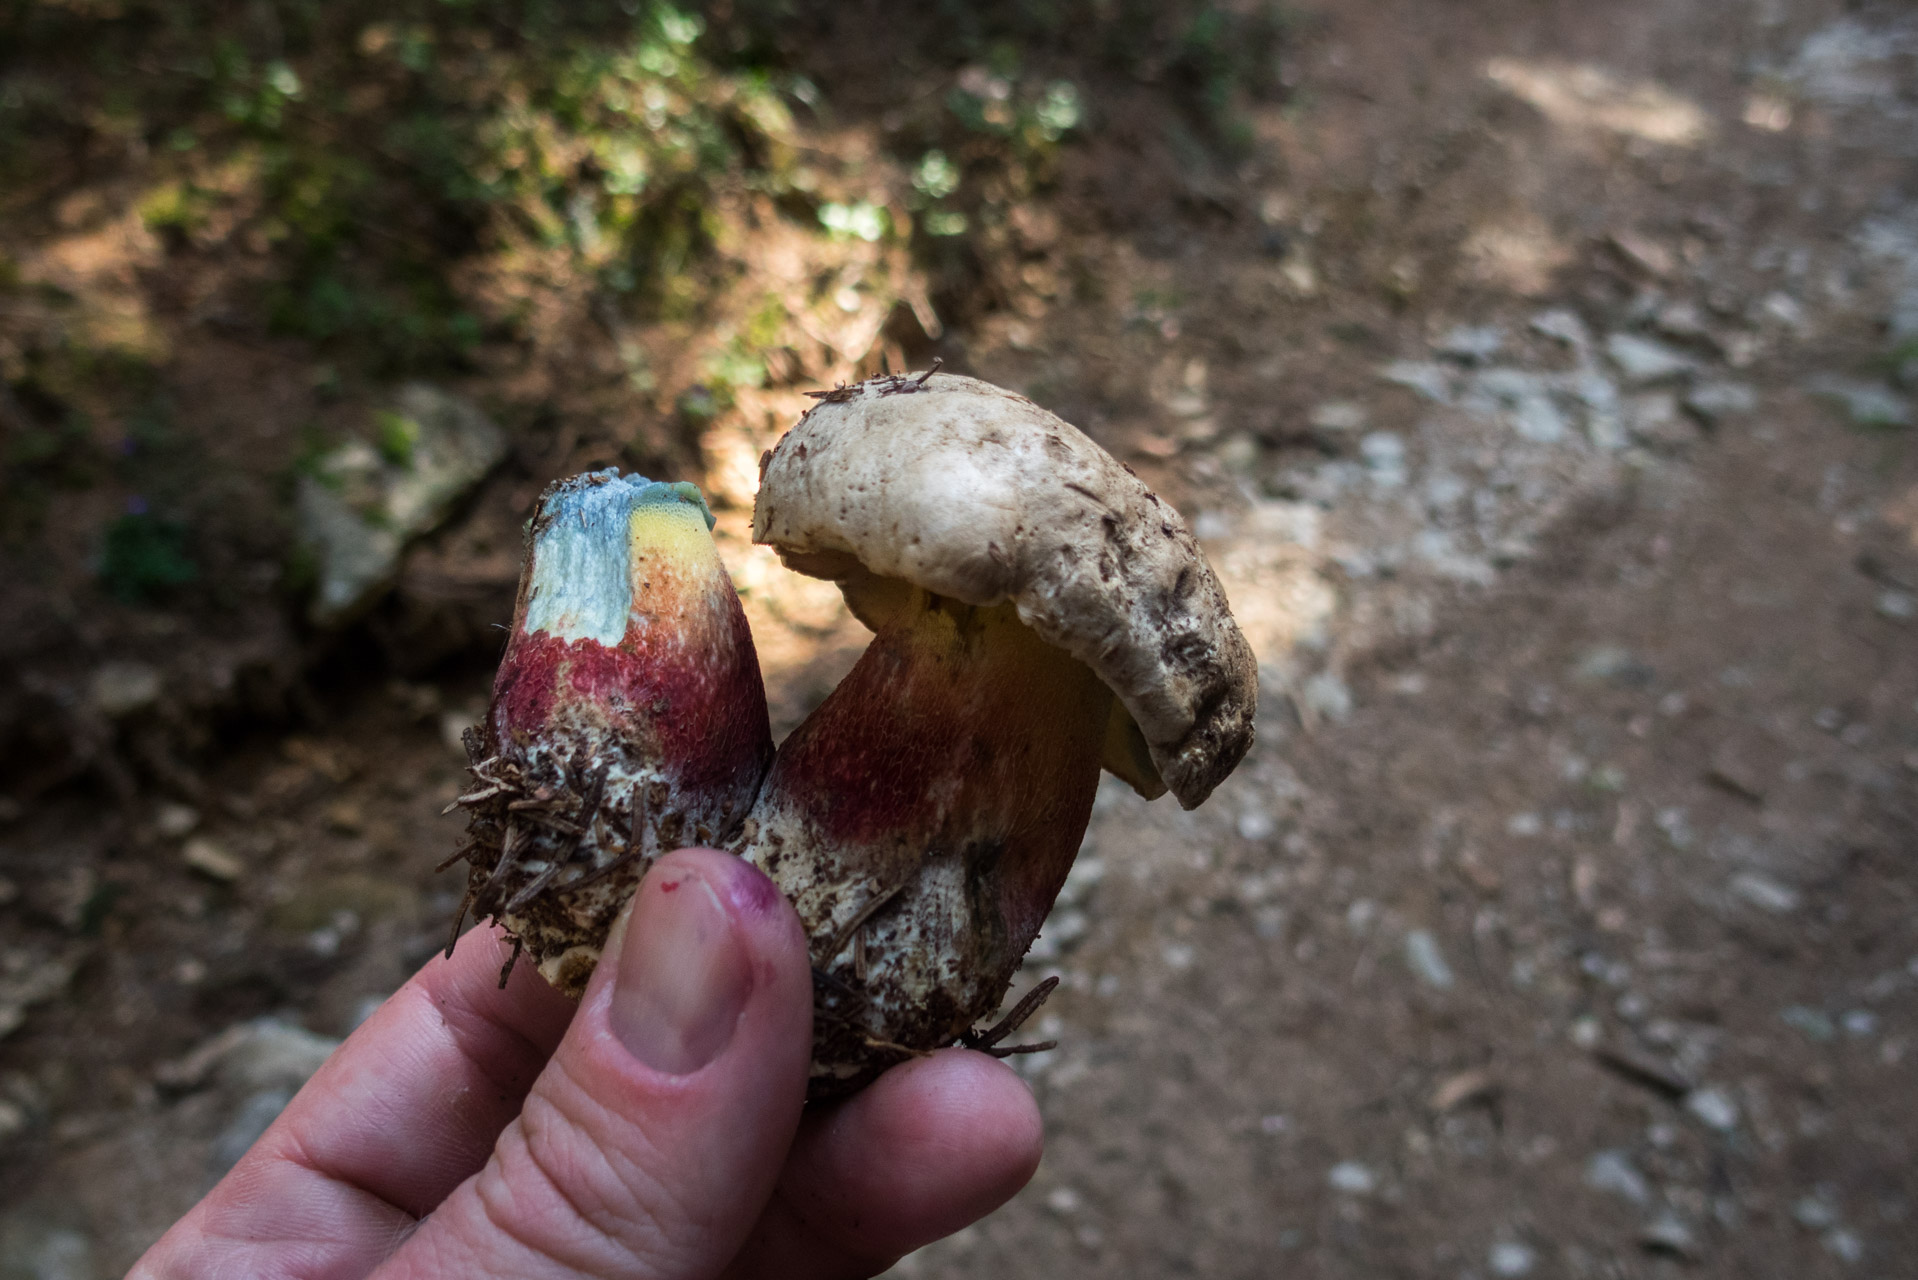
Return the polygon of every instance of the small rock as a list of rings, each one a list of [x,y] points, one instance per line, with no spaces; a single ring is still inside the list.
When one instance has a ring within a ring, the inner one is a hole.
[[[1373,1171],[1364,1164],[1354,1161],[1345,1161],[1334,1165],[1328,1172],[1328,1184],[1336,1191],[1347,1194],[1364,1196],[1372,1194],[1377,1189],[1377,1178]]]
[[[1818,1010],[1805,1006],[1790,1006],[1781,1011],[1781,1020],[1815,1042],[1824,1043],[1832,1041],[1836,1035],[1836,1028],[1830,1018]]]
[[[1338,434],[1343,434],[1363,429],[1368,419],[1368,415],[1363,405],[1352,401],[1326,401],[1314,407],[1308,417],[1308,423],[1316,431]]]
[[[1407,477],[1406,448],[1403,439],[1393,432],[1378,431],[1367,434],[1360,442],[1360,455],[1374,482],[1382,488],[1397,488],[1403,485]]]
[[[1568,434],[1568,427],[1564,416],[1548,396],[1536,395],[1522,398],[1511,410],[1512,427],[1522,439],[1541,444],[1558,443]]]
[[[1349,717],[1353,708],[1353,699],[1349,688],[1343,680],[1332,672],[1320,672],[1305,680],[1299,690],[1299,702],[1308,715],[1321,721],[1342,722]]]
[[[249,1024],[236,1024],[211,1037],[181,1057],[159,1064],[154,1071],[155,1082],[166,1088],[180,1090],[196,1089],[208,1080],[212,1071],[228,1053],[252,1032]]]
[[[1628,1080],[1675,1099],[1686,1095],[1694,1089],[1695,1083],[1673,1063],[1626,1042],[1604,1043],[1597,1018],[1587,1016],[1574,1025],[1574,1041],[1592,1052],[1599,1064]],[[1589,1031],[1587,1036],[1579,1036],[1581,1030]]]
[[[1684,407],[1708,425],[1716,425],[1727,418],[1748,415],[1756,410],[1758,401],[1756,390],[1747,384],[1732,382],[1704,382],[1693,388],[1684,399]]]
[[[1443,955],[1433,934],[1428,930],[1416,929],[1407,933],[1404,940],[1404,952],[1407,963],[1416,977],[1428,986],[1440,990],[1450,990],[1455,984],[1455,975]]]
[[[0,1040],[23,1026],[28,1009],[60,995],[74,975],[75,959],[36,953],[23,947],[0,953]]]
[[[182,847],[181,857],[187,867],[221,883],[231,883],[238,880],[244,872],[245,865],[221,843],[210,837],[201,836],[188,839]]]
[[[392,408],[376,414],[369,439],[353,439],[324,454],[298,481],[295,507],[299,539],[317,558],[319,579],[309,612],[316,623],[329,626],[348,621],[384,592],[398,573],[401,554],[409,542],[437,527],[465,495],[506,455],[506,435],[471,403],[423,382],[403,386]]]
[[[1682,448],[1695,438],[1695,428],[1681,415],[1677,398],[1670,393],[1658,392],[1629,397],[1622,406],[1624,425],[1630,437],[1653,449],[1668,451]]]
[[[1686,1095],[1684,1102],[1686,1110],[1707,1127],[1722,1133],[1730,1132],[1737,1127],[1739,1113],[1736,1103],[1722,1090],[1716,1087],[1707,1087],[1694,1090]]]
[[[159,700],[163,684],[161,673],[149,664],[126,661],[115,661],[103,664],[92,675],[88,690],[89,701],[95,710],[111,719],[121,718],[151,706]]]
[[[1657,341],[1625,333],[1615,333],[1606,338],[1605,351],[1627,382],[1636,385],[1646,385],[1679,377],[1693,370],[1694,362],[1684,355]]]
[[[1875,1014],[1868,1010],[1857,1009],[1846,1012],[1839,1021],[1845,1032],[1851,1038],[1866,1038],[1875,1034],[1878,1028],[1878,1022]]]
[[[1684,1258],[1695,1258],[1698,1254],[1697,1240],[1690,1227],[1672,1210],[1668,1208],[1663,1210],[1644,1227],[1639,1236],[1641,1245],[1649,1250],[1671,1254]]]
[[[1647,1181],[1623,1150],[1603,1150],[1593,1155],[1587,1164],[1584,1176],[1585,1184],[1592,1189],[1618,1195],[1634,1204],[1644,1205],[1650,1202],[1651,1190]]]
[[[1660,243],[1638,233],[1627,231],[1614,231],[1607,236],[1607,243],[1624,261],[1655,278],[1663,278],[1670,275],[1676,268],[1676,261],[1671,250]]]
[[[4,1143],[24,1131],[27,1127],[29,1118],[25,1109],[13,1101],[0,1099],[0,1143]]]
[[[1653,317],[1653,326],[1662,334],[1681,341],[1694,342],[1709,341],[1711,336],[1700,310],[1695,304],[1687,301],[1676,301],[1659,308]]]
[[[184,1091],[198,1088],[217,1078],[221,1086],[237,1091],[281,1090],[296,1092],[338,1046],[340,1041],[312,1033],[278,1018],[268,1017],[229,1026],[177,1059],[162,1064],[154,1070],[154,1081],[165,1088]]]
[[[1760,302],[1760,309],[1764,317],[1796,332],[1802,333],[1806,327],[1806,319],[1803,306],[1787,293],[1773,291]]]
[[[200,822],[200,812],[191,806],[175,803],[164,803],[158,807],[155,813],[155,828],[159,835],[166,839],[178,839],[190,833]]]
[[[1589,344],[1590,335],[1582,319],[1574,312],[1564,309],[1552,309],[1535,314],[1529,322],[1530,328],[1539,335],[1553,339],[1575,349],[1583,348]]]
[[[1801,899],[1797,891],[1757,872],[1742,872],[1732,877],[1729,883],[1730,892],[1744,901],[1769,913],[1779,915],[1790,914],[1798,909]]]
[[[1656,671],[1637,657],[1629,650],[1617,645],[1598,645],[1583,651],[1573,672],[1581,681],[1610,683],[1624,687],[1643,687],[1656,679]]]
[[[1236,432],[1227,436],[1215,446],[1214,455],[1227,472],[1236,476],[1249,476],[1255,469],[1260,457],[1258,442],[1248,433]]]
[[[1506,822],[1506,833],[1517,837],[1528,838],[1542,834],[1544,828],[1542,816],[1534,812],[1526,811],[1512,815]]]
[[[1046,1205],[1052,1212],[1065,1216],[1074,1215],[1083,1205],[1082,1198],[1076,1190],[1068,1186],[1059,1186],[1046,1195]]]
[[[1894,346],[1918,340],[1918,278],[1911,278],[1898,294],[1886,318],[1889,336]]]
[[[1820,1230],[1836,1224],[1838,1217],[1837,1211],[1828,1198],[1820,1193],[1799,1198],[1792,1207],[1792,1215],[1795,1221],[1808,1230]]]
[[[1269,838],[1276,829],[1276,824],[1272,816],[1262,809],[1249,808],[1240,814],[1235,825],[1236,831],[1242,839],[1255,843]]]
[[[1497,366],[1478,371],[1470,378],[1470,386],[1473,396],[1493,404],[1511,407],[1528,398],[1546,395],[1551,388],[1552,382],[1547,376],[1527,370],[1505,366]]]
[[[1863,1259],[1865,1249],[1862,1239],[1852,1230],[1842,1226],[1833,1228],[1824,1233],[1821,1240],[1827,1251],[1846,1264],[1855,1264]]]
[[[248,1024],[249,1033],[228,1051],[218,1066],[218,1078],[227,1088],[261,1090],[276,1088],[297,1091],[339,1046],[340,1040],[319,1035],[280,1019],[267,1017]]]
[[[1510,1278],[1522,1277],[1531,1273],[1537,1262],[1536,1251],[1524,1243],[1515,1241],[1503,1241],[1494,1244],[1488,1252],[1487,1264],[1493,1275]]]
[[[1832,375],[1822,375],[1806,382],[1806,390],[1813,395],[1831,402],[1843,409],[1852,425],[1867,429],[1901,428],[1910,425],[1911,415],[1907,401],[1882,384]]]
[[[1657,811],[1654,816],[1654,824],[1674,849],[1683,850],[1691,847],[1695,840],[1695,834],[1690,824],[1687,811],[1680,807],[1668,807]]]
[[[1056,910],[1047,918],[1042,932],[1028,951],[1029,958],[1036,964],[1055,961],[1084,935],[1088,926],[1088,919],[1084,911],[1069,908],[1062,910]]]
[[[1489,1071],[1475,1068],[1453,1074],[1435,1088],[1427,1104],[1434,1113],[1443,1114],[1472,1103],[1493,1099],[1500,1091],[1499,1084]]]
[[[1410,389],[1427,398],[1441,404],[1451,404],[1453,397],[1451,371],[1441,364],[1426,362],[1398,361],[1383,367],[1379,373],[1385,380]]]
[[[1501,350],[1504,344],[1504,333],[1496,326],[1465,326],[1461,325],[1449,331],[1434,344],[1434,349],[1438,354],[1463,363],[1476,364],[1484,363]]]
[[[1909,592],[1896,589],[1888,589],[1879,594],[1875,603],[1876,611],[1882,616],[1890,620],[1902,622],[1918,617],[1918,597]]]

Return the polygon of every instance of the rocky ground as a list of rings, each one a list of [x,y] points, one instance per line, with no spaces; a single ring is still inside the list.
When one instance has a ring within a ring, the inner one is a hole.
[[[1918,476],[1918,26],[1901,7],[1798,1],[1429,5],[1381,0],[1294,13],[1284,103],[1254,112],[1250,156],[1234,169],[1182,152],[1175,132],[1121,113],[1062,156],[1059,194],[1013,220],[1019,295],[933,341],[921,331],[899,350],[1015,386],[1080,423],[1178,502],[1207,544],[1262,661],[1261,741],[1238,775],[1192,815],[1106,784],[1073,879],[1018,983],[1063,979],[1038,1028],[1060,1047],[1022,1061],[1048,1117],[1049,1151],[1034,1185],[990,1220],[899,1263],[899,1275],[1893,1276],[1918,1252]],[[11,808],[0,834],[0,1196],[0,1276],[113,1275],[237,1156],[334,1042],[441,942],[457,893],[430,869],[450,847],[457,733],[485,693],[483,658],[419,674],[338,683],[298,730],[243,729],[186,795],[140,792],[126,818],[72,787]],[[861,640],[831,596],[785,580],[743,537],[751,459],[800,402],[797,389],[717,421],[702,442],[727,553],[754,617],[783,729],[823,693]],[[94,671],[91,697],[141,706],[140,665]]]

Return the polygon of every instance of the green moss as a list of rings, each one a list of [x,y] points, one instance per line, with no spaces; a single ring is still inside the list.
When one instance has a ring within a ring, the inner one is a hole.
[[[406,467],[410,466],[421,435],[421,425],[413,419],[391,410],[381,410],[374,414],[375,446],[382,458],[395,466]]]

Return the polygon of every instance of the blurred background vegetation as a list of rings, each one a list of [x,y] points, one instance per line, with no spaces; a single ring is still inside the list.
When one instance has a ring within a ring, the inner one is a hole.
[[[47,701],[72,703],[87,659],[155,648],[177,722],[286,706],[287,690],[344,642],[300,621],[316,572],[293,493],[341,441],[362,437],[391,461],[376,403],[407,378],[455,385],[503,425],[519,477],[611,463],[700,478],[714,465],[712,427],[736,422],[754,440],[783,412],[776,394],[954,350],[956,330],[1062,286],[1031,267],[1064,157],[1147,94],[1157,126],[1182,154],[1228,165],[1246,146],[1245,106],[1279,93],[1280,10],[1233,0],[1086,0],[893,7],[757,0],[679,7],[636,0],[409,0],[380,4],[307,0],[3,0],[0,19],[0,545],[17,585],[1,608],[0,755],[52,751]],[[375,662],[487,648],[469,626],[459,639],[385,645]],[[247,652],[211,660],[190,640],[210,633]],[[512,486],[476,500],[482,512],[526,497]],[[481,536],[465,560],[512,558]]]

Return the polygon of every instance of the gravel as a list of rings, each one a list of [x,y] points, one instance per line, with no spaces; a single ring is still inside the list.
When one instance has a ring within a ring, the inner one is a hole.
[[[1605,352],[1627,383],[1640,386],[1676,379],[1691,372],[1696,364],[1691,358],[1658,341],[1626,333],[1615,333],[1606,338]]]
[[[1617,1149],[1596,1152],[1587,1163],[1584,1176],[1585,1184],[1592,1189],[1617,1195],[1636,1205],[1647,1205],[1651,1198],[1651,1186],[1633,1163],[1628,1153]]]
[[[1344,1161],[1334,1165],[1328,1172],[1327,1183],[1333,1190],[1346,1194],[1358,1196],[1370,1196],[1377,1188],[1377,1176],[1368,1166],[1355,1161]]]

